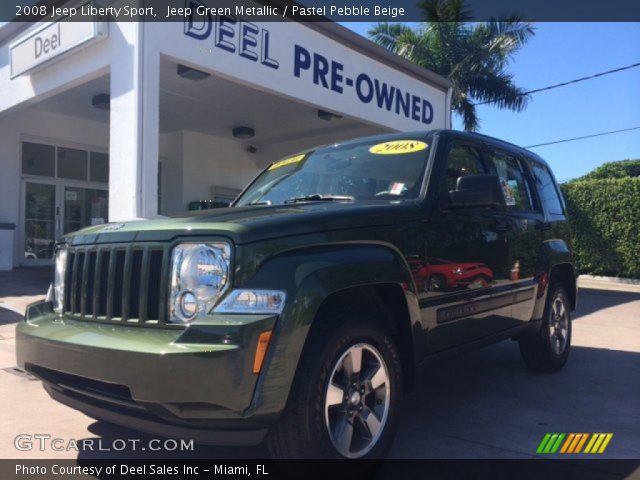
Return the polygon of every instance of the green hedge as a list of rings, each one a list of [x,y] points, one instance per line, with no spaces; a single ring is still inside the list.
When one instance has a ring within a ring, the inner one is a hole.
[[[562,188],[568,208],[569,220],[572,231],[572,241],[577,263],[581,273],[601,275],[640,278],[640,177],[580,180],[563,184]]]
[[[590,180],[615,178],[636,177],[640,177],[640,159],[627,159],[629,160],[624,160],[605,163],[577,180]]]

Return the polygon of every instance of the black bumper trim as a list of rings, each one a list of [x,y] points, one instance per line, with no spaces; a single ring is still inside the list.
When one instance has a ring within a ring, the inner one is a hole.
[[[268,429],[211,430],[175,425],[131,415],[80,400],[43,381],[43,386],[53,399],[67,406],[82,412],[92,418],[109,422],[123,427],[140,431],[144,433],[170,438],[193,439],[195,443],[222,446],[254,446],[260,444],[266,436]]]

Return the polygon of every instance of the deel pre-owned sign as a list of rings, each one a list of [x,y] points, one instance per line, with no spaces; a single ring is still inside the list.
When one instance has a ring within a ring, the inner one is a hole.
[[[297,28],[293,22],[258,23],[231,15],[197,14],[201,0],[190,0],[186,3],[192,7],[185,16],[183,30],[184,36],[203,42],[204,46],[199,51],[207,51],[219,59],[221,67],[230,69],[232,64],[237,65],[237,73],[243,78],[272,87],[287,84],[287,93],[308,100],[322,96],[322,105],[329,107],[335,102],[334,109],[340,111],[350,105],[361,112],[376,111],[402,122],[393,126],[400,129],[444,126],[445,118],[444,112],[445,92],[441,93],[424,83],[411,79],[371,59],[345,54],[345,48],[330,40],[319,43],[316,35],[309,31],[304,35],[297,35],[290,29]],[[256,65],[257,70],[248,76],[245,72],[248,64]],[[295,91],[298,87],[302,88],[297,95]],[[313,35],[316,41],[310,40]]]

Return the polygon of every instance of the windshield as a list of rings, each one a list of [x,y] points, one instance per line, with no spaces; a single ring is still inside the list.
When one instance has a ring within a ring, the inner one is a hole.
[[[310,201],[331,200],[342,201],[370,199],[413,199],[418,197],[428,157],[429,147],[426,142],[409,138],[384,141],[370,139],[346,144],[329,146],[287,157],[272,164],[265,170],[236,202],[235,206],[281,204],[299,201]]]

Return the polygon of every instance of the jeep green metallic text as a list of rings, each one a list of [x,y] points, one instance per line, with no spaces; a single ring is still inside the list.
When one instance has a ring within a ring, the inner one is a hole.
[[[46,302],[30,305],[16,332],[18,365],[42,380],[50,397],[95,418],[158,435],[188,438],[210,444],[249,445],[265,441],[276,457],[383,457],[393,442],[403,394],[411,389],[422,366],[443,355],[509,338],[517,339],[526,365],[538,371],[557,371],[567,362],[571,338],[570,312],[575,308],[577,290],[562,196],[546,163],[533,153],[490,137],[446,130],[376,136],[315,148],[272,163],[243,191],[231,208],[200,212],[185,217],[93,226],[66,236],[56,245],[53,280]]]

